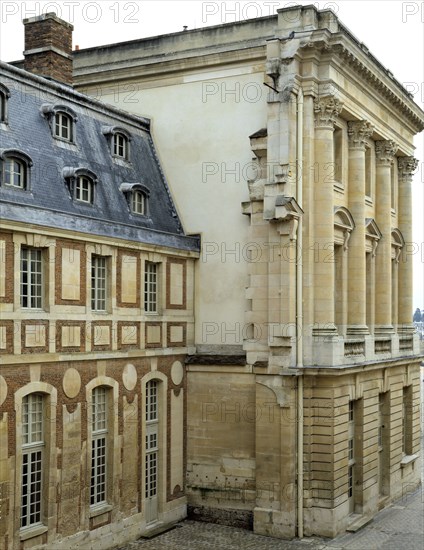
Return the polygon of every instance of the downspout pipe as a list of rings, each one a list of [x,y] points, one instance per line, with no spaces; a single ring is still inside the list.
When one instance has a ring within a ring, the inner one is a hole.
[[[300,370],[303,366],[303,266],[302,262],[303,242],[303,220],[301,215],[298,222],[297,238],[296,263],[296,368]],[[304,418],[303,411],[303,373],[299,372],[297,378],[297,525],[298,538],[303,538],[303,424]],[[296,120],[297,124],[296,133],[297,138],[296,157],[296,185],[297,201],[300,207],[303,208],[303,117],[304,106],[302,86],[299,86],[297,97],[297,115]]]

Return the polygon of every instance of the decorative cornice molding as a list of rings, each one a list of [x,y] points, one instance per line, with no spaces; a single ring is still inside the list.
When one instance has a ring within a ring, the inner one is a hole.
[[[334,124],[338,117],[342,109],[342,103],[337,99],[332,96],[325,97],[317,98],[314,100],[315,122],[315,128],[327,128],[333,130],[334,128]]]
[[[343,66],[349,67],[349,72],[353,72],[366,82],[368,86],[390,102],[395,108],[399,112],[411,122],[418,133],[424,130],[424,118],[420,116],[406,103],[404,99],[394,92],[388,85],[383,82],[380,75],[365,65],[357,55],[341,42],[344,38],[338,34],[329,37],[323,37],[321,32],[318,40],[307,42],[299,47],[306,51],[314,50],[325,55],[332,54],[338,55]],[[399,93],[404,93],[408,100],[413,103],[413,98],[409,92],[386,71],[386,77],[393,79],[393,84],[399,89]],[[368,52],[363,52],[366,56]],[[381,66],[380,71],[384,71]],[[334,43],[337,39],[338,42]]]
[[[394,159],[396,153],[398,149],[398,145],[394,141],[390,140],[380,140],[375,142],[375,146],[376,158],[377,164],[384,165],[391,165]]]
[[[417,168],[419,163],[418,159],[413,158],[415,157],[409,156],[411,157],[398,157],[398,176],[399,180],[411,180],[414,173]]]
[[[348,127],[349,147],[352,149],[359,149],[365,151],[367,144],[367,139],[372,135],[374,128],[368,121],[363,120],[361,121],[352,121],[348,122]]]

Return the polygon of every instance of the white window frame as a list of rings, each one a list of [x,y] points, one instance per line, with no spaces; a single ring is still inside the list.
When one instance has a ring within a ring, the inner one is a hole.
[[[145,262],[144,285],[144,311],[148,314],[159,314],[159,309],[160,290],[159,285],[159,264],[154,262],[147,261]]]
[[[20,159],[11,156],[6,158],[3,163],[3,180],[5,186],[20,189],[26,189],[27,185],[27,167],[25,163]],[[19,169],[15,168],[19,167]]]
[[[129,156],[129,141],[128,137],[121,132],[115,132],[112,136],[112,153],[114,157],[120,158],[124,160],[128,160]]]
[[[43,250],[38,248],[22,247],[20,257],[20,299],[21,307],[27,309],[43,309],[44,294],[43,290],[44,284],[43,254]],[[24,275],[26,275],[26,282],[24,282]]]
[[[89,177],[85,175],[76,176],[75,184],[74,197],[76,201],[81,202],[87,204],[92,204],[94,197],[94,184],[93,180]]]
[[[355,469],[355,404],[353,400],[350,400],[348,407],[348,499],[354,498]]]
[[[22,462],[21,483],[22,491],[21,496],[20,525],[21,529],[37,526],[42,524],[43,511],[43,472],[44,450],[45,445],[44,436],[44,423],[43,418],[44,410],[44,396],[39,393],[32,393],[25,396],[22,401]]]
[[[147,195],[143,191],[139,190],[134,190],[131,194],[131,210],[134,214],[143,215],[147,215]]]
[[[145,414],[146,427],[145,442],[145,470],[146,476],[145,480],[144,495],[145,499],[156,498],[158,497],[159,470],[160,466],[159,461],[159,380],[153,379],[146,383]]]
[[[92,391],[91,414],[91,424],[92,428],[91,437],[91,468],[90,491],[90,508],[104,506],[107,502],[107,483],[108,470],[107,466],[108,458],[108,389],[104,386],[97,386]]]
[[[54,137],[67,142],[73,143],[73,118],[68,114],[61,111],[57,111],[54,115],[54,126],[53,131]]]
[[[107,312],[108,286],[108,260],[106,256],[92,255],[91,262],[91,307],[92,311],[103,312]]]

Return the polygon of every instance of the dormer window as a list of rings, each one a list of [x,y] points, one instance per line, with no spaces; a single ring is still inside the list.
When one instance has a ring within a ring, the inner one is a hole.
[[[58,140],[70,143],[75,143],[75,127],[77,120],[77,115],[72,109],[65,105],[61,105],[43,104],[41,107],[41,114],[48,120],[53,137]]]
[[[109,144],[110,152],[113,158],[120,159],[128,162],[130,159],[130,147],[131,135],[128,131],[123,128],[115,126],[105,126],[102,128],[102,132],[107,139]]]
[[[62,112],[57,112],[55,115],[54,132],[54,136],[60,139],[71,142],[73,141],[72,134],[72,121],[71,117],[67,114]]]
[[[12,150],[6,150],[1,153],[0,157],[2,162],[1,179],[2,186],[7,187],[24,190],[29,189],[29,182],[30,168],[32,164],[30,157],[20,151]]]
[[[63,170],[63,175],[66,182],[67,182],[70,194],[74,201],[86,204],[93,204],[95,196],[95,186],[97,183],[97,177],[93,172],[85,168],[79,168],[65,167]]]
[[[76,180],[75,189],[75,200],[87,203],[92,204],[93,200],[93,181],[89,177],[83,176],[78,176]]]
[[[113,155],[122,158],[127,161],[128,157],[128,138],[124,134],[118,132],[118,133],[114,134],[112,139],[113,143]]]
[[[7,87],[2,84],[0,84],[0,123],[6,123],[7,125],[8,118],[7,116],[8,112],[8,108],[7,110],[8,104],[8,100],[11,94]]]
[[[139,190],[132,191],[131,200],[131,209],[133,213],[142,215],[146,215],[147,201],[146,194]]]
[[[140,183],[122,183],[120,186],[120,191],[123,192],[127,200],[128,206],[131,213],[144,216],[149,216],[149,196],[150,192],[148,188],[144,185]]]

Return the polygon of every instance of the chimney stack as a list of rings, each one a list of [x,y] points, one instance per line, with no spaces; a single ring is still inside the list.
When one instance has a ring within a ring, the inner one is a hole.
[[[47,13],[40,16],[24,19],[23,23],[25,27],[25,37],[24,66],[25,70],[43,77],[51,78],[66,84],[72,85],[72,74],[73,70],[72,53],[72,36],[73,26],[67,22],[61,19],[54,13]]]

